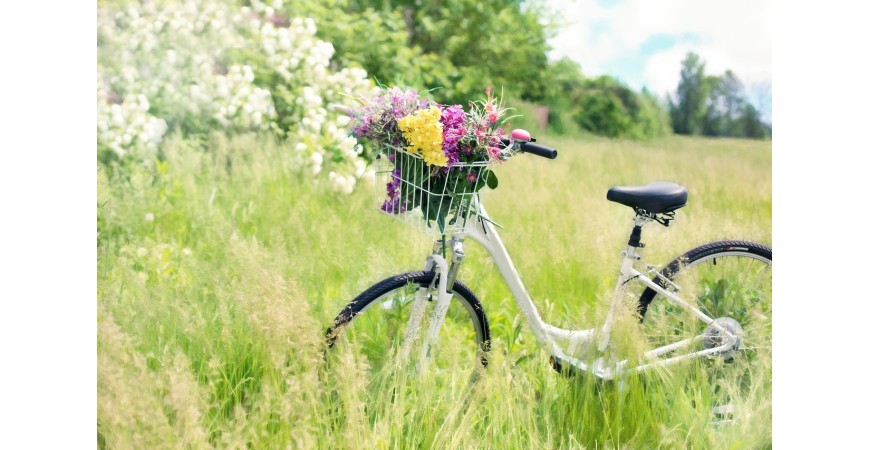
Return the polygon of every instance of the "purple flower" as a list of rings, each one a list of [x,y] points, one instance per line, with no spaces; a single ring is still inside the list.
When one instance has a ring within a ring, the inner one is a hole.
[[[366,104],[358,108],[350,123],[350,130],[355,138],[365,138],[375,142],[390,143],[396,146],[404,146],[398,129],[397,121],[419,109],[429,107],[429,101],[420,97],[416,91],[412,90],[405,91],[395,87],[387,90],[379,96],[366,100]]]
[[[448,160],[447,167],[455,165],[459,160],[459,141],[465,134],[465,126],[466,114],[461,105],[453,105],[446,108],[442,107],[441,115],[442,135],[443,142],[442,147]]]
[[[406,206],[403,204],[400,205],[400,200],[401,170],[397,166],[391,173],[391,180],[386,184],[387,194],[387,198],[381,206],[381,210],[390,213],[398,214],[406,211]]]

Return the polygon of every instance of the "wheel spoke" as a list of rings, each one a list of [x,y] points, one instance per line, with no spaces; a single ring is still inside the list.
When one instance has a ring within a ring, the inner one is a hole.
[[[383,391],[385,384],[396,383],[398,375],[406,376],[418,373],[423,366],[436,383],[454,383],[458,376],[470,381],[471,375],[483,360],[480,350],[490,337],[479,301],[458,281],[437,338],[427,355],[423,355],[422,344],[426,338],[436,302],[428,300],[426,295],[434,274],[421,272],[394,277],[377,284],[362,294],[347,307],[354,311],[349,321],[340,316],[336,320],[336,329],[330,331],[337,336],[334,347],[345,348],[361,357],[367,372],[369,393],[374,399]],[[412,312],[416,317],[417,335],[411,340],[406,339],[406,332],[411,322]],[[407,346],[407,360],[397,372],[399,351]]]
[[[753,385],[751,378],[759,375],[767,378],[762,382],[769,386],[769,375],[771,348],[772,305],[771,300],[771,266],[769,260],[748,251],[725,249],[728,244],[723,244],[719,254],[710,255],[711,246],[701,247],[686,254],[686,261],[672,277],[673,281],[681,287],[679,295],[686,302],[693,305],[726,328],[733,327],[727,319],[737,321],[742,338],[737,352],[727,352],[708,358],[719,359],[739,358],[744,363],[736,364],[704,364],[713,380],[729,376],[738,387]],[[670,302],[661,295],[656,295],[649,304],[643,322],[644,334],[653,349],[674,342],[680,339],[705,333],[709,326],[686,310],[670,306]],[[692,346],[709,348],[711,344],[700,338]],[[763,371],[745,371],[751,367],[769,368]]]

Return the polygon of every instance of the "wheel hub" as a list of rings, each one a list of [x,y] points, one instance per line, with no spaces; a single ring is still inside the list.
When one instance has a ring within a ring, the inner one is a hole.
[[[739,349],[742,342],[743,334],[743,329],[737,320],[729,317],[723,317],[714,320],[712,324],[708,326],[703,335],[703,344],[705,349],[715,348],[721,346],[729,341],[729,336],[721,331],[715,325],[727,330],[730,334],[734,336],[732,346],[728,349],[717,355],[730,360]]]

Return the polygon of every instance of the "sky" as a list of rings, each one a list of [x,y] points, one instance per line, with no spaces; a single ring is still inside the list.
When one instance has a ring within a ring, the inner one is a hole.
[[[706,73],[718,75],[730,68],[743,83],[748,97],[759,109],[767,122],[771,119],[772,9],[771,0],[546,0],[545,4],[558,22],[551,41],[551,58],[569,57],[580,64],[585,75],[592,76],[607,74],[617,77],[636,89],[644,87],[661,96],[674,92],[679,81],[680,64],[689,50],[698,53],[706,63]]]

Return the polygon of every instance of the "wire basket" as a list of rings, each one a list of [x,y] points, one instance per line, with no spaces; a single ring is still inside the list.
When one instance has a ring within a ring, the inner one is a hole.
[[[473,224],[474,215],[477,211],[478,197],[486,188],[486,179],[489,175],[490,161],[461,162],[449,167],[438,167],[427,164],[421,156],[393,146],[382,145],[376,161],[375,197],[377,206],[382,213],[407,224],[420,231],[432,234],[460,234]]]

